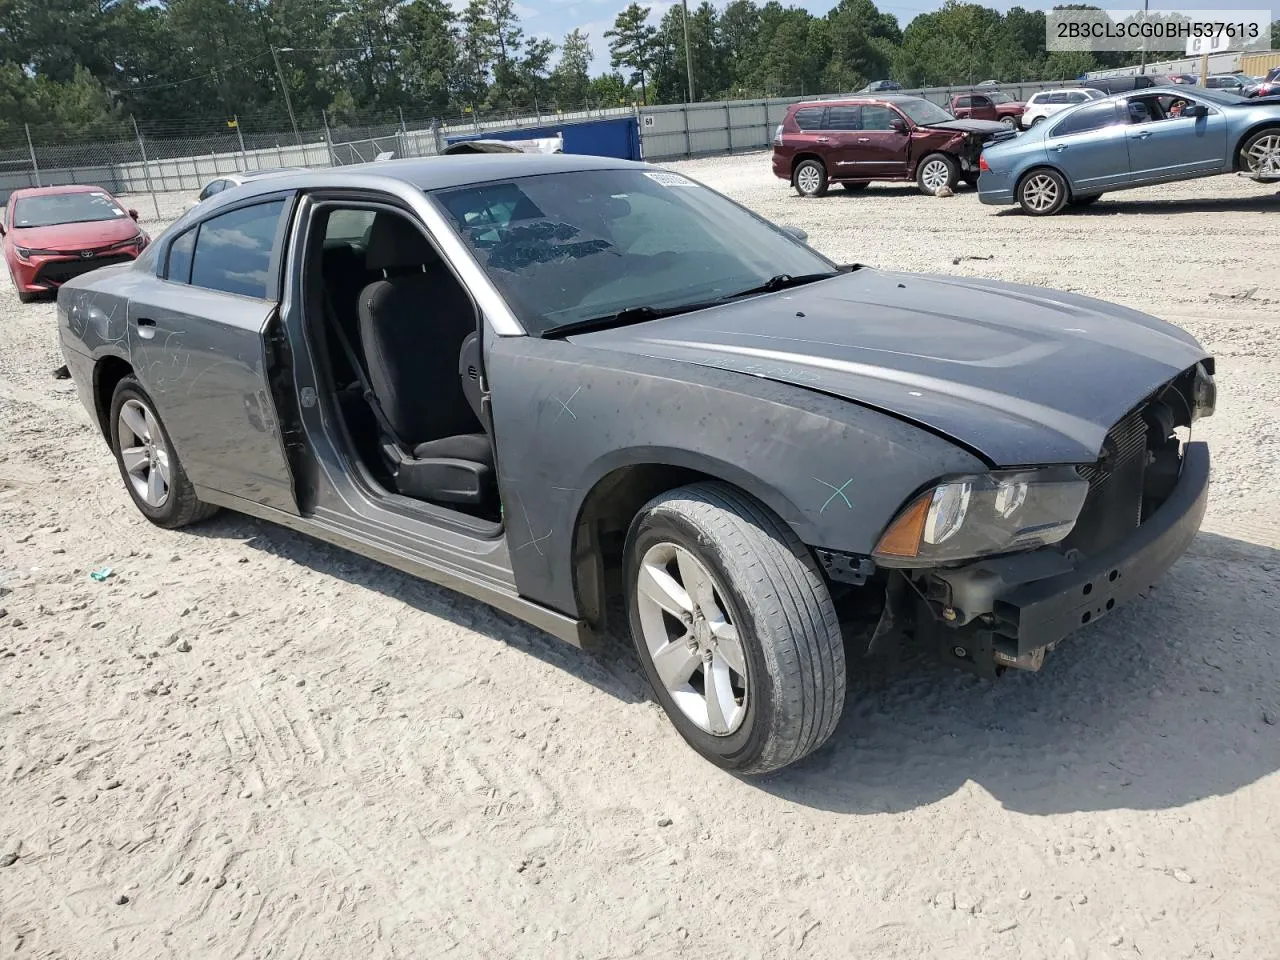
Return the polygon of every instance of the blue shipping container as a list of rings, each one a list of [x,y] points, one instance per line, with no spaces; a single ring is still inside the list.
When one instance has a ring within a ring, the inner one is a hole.
[[[512,130],[486,131],[474,134],[446,137],[448,144],[477,140],[518,140],[547,138],[562,136],[565,154],[591,155],[641,161],[639,128],[635,117],[621,117],[524,128]]]

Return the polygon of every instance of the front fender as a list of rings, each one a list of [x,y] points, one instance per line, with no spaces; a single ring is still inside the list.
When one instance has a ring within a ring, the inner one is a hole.
[[[941,474],[985,470],[981,460],[951,442],[891,416],[810,390],[727,370],[635,356],[553,340],[502,337],[490,342],[485,362],[491,393],[500,491],[516,583],[520,594],[570,615],[580,616],[573,580],[573,540],[579,514],[595,484],[621,467],[658,464],[681,468],[732,483],[771,507],[808,545],[867,554],[887,523],[909,495]]]

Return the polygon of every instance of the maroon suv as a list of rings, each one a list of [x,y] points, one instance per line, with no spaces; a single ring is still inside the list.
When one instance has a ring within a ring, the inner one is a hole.
[[[793,104],[774,136],[772,165],[775,175],[790,182],[801,196],[814,197],[825,194],[830,183],[840,183],[848,190],[864,189],[870,181],[916,181],[923,192],[933,195],[945,187],[953,189],[961,178],[975,184],[979,174],[979,158],[985,143],[1017,135],[999,122],[955,118],[940,106],[919,97],[880,95]]]

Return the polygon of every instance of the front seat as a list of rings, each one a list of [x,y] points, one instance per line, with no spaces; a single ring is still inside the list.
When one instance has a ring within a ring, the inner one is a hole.
[[[360,340],[368,367],[372,401],[384,432],[383,449],[401,495],[437,502],[482,505],[490,501],[496,490],[493,447],[469,401],[459,374],[459,358],[465,341],[477,330],[473,303],[420,231],[401,216],[379,213],[372,224],[366,255],[367,268],[384,276],[368,284],[360,294],[358,306]]]

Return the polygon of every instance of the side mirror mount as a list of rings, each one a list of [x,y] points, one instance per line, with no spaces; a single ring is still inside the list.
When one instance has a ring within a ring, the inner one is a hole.
[[[896,133],[905,135],[908,131],[905,123],[906,122],[899,118],[895,118],[890,121],[891,129],[895,131]]]
[[[796,226],[782,226],[781,229],[792,236],[799,241],[807,243],[808,235],[806,231]]]
[[[1191,104],[1183,110],[1182,115],[1183,117],[1199,118],[1208,116],[1209,111],[1207,106],[1200,104]]]
[[[139,218],[139,213],[136,209],[130,208],[127,212],[130,217],[136,222]]]

